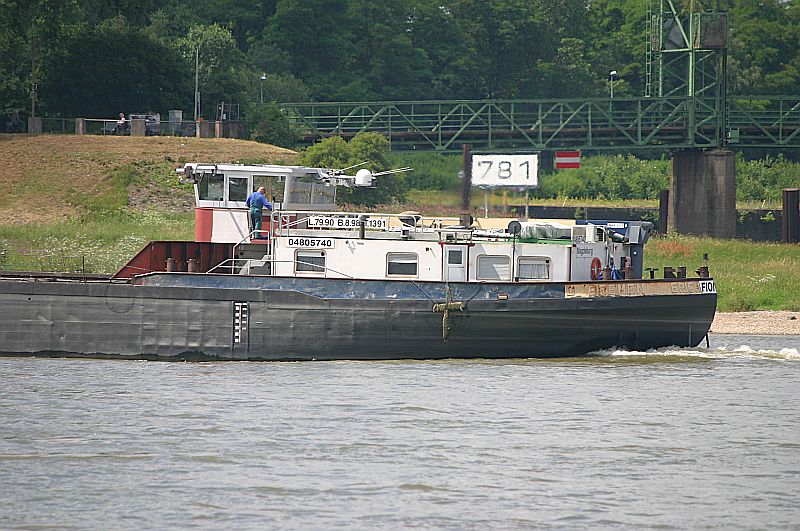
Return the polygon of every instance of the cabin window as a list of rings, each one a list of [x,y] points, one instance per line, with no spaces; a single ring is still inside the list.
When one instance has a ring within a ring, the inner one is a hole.
[[[546,280],[550,279],[550,259],[545,257],[519,257],[518,262],[518,278],[521,280]]]
[[[198,196],[200,200],[217,201],[223,201],[224,185],[224,175],[222,174],[203,173],[198,185]]]
[[[308,250],[298,249],[295,254],[295,271],[299,273],[308,272],[320,273],[325,271],[326,253],[322,250]]]
[[[477,276],[478,280],[510,280],[510,257],[501,255],[482,255],[477,257]]]
[[[228,201],[233,201],[242,202],[246,201],[248,193],[247,182],[247,178],[229,177]]]
[[[448,250],[448,265],[463,265],[463,250],[459,249],[454,249],[456,250],[450,249],[452,250]]]
[[[387,253],[387,274],[390,276],[417,276],[418,268],[418,255],[414,253]]]

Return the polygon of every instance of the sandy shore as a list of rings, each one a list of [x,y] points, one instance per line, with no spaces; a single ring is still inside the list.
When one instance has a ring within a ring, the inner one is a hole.
[[[711,332],[719,334],[785,335],[800,335],[800,312],[780,311],[753,311],[754,312],[717,313],[711,327]]]

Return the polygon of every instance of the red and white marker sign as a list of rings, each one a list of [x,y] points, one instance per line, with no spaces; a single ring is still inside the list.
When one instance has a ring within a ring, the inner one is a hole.
[[[555,156],[555,169],[580,168],[580,151],[556,151]]]

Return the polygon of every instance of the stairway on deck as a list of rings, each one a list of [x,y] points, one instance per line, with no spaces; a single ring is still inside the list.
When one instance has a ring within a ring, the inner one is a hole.
[[[271,265],[270,261],[271,255],[271,243],[243,243],[238,246],[236,252],[237,264],[244,264],[237,274],[244,275],[267,275],[271,274]],[[246,263],[242,260],[250,260]]]

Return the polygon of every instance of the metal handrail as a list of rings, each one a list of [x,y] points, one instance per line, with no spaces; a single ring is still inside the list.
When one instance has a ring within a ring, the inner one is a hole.
[[[252,241],[253,239],[253,235],[258,231],[254,230],[251,230],[247,235],[233,246],[233,254],[235,255],[237,250],[240,245],[248,241]],[[260,230],[259,233],[262,233],[266,231]],[[271,230],[270,232],[270,242],[271,240]]]
[[[355,277],[334,269],[327,266],[321,266],[315,263],[297,260],[277,260],[273,258],[263,259],[243,259],[231,258],[223,261],[207,271],[207,273],[213,273],[216,269],[229,268],[232,275],[237,262],[244,262],[242,267],[256,261],[272,264],[279,263],[288,263],[308,265],[322,270],[326,273],[330,271],[347,278],[354,279]]]
[[[417,233],[426,229],[445,230],[458,230],[457,227],[461,220],[456,217],[439,217],[423,216],[418,214],[373,212],[368,213],[362,212],[289,210],[277,210],[272,213],[270,220],[270,238],[283,237],[283,229],[287,230],[307,221],[307,218],[316,216],[325,217],[348,218],[380,218],[395,219],[401,223],[396,229],[407,229]],[[351,227],[322,227],[312,230],[344,230],[349,229],[358,230],[358,226]],[[416,223],[412,225],[405,224],[401,220],[411,217],[416,218]],[[293,221],[289,220],[292,215],[301,215],[305,217]]]

